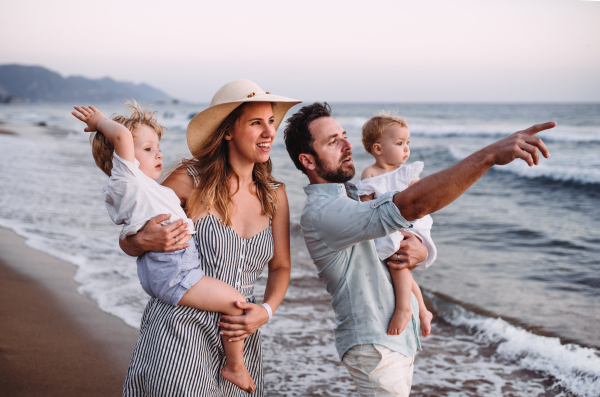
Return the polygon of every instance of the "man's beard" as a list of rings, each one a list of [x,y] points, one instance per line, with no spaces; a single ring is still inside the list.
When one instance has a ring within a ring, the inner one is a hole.
[[[354,165],[349,163],[349,167],[345,169],[341,165],[336,169],[325,169],[319,157],[315,155],[316,170],[315,170],[318,176],[330,183],[346,183],[354,177],[355,173]]]

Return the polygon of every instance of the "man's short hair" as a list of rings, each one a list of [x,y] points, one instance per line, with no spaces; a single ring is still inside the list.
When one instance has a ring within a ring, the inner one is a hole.
[[[386,129],[389,125],[394,123],[398,124],[402,127],[408,128],[407,122],[402,118],[383,112],[374,116],[363,125],[362,130],[362,142],[365,149],[368,153],[373,154],[372,152],[373,144],[379,141],[383,135]]]
[[[310,105],[304,106],[287,120],[287,125],[284,131],[284,139],[287,151],[290,157],[294,163],[297,169],[306,174],[306,170],[298,158],[301,153],[317,156],[313,146],[314,138],[309,129],[309,125],[315,120],[324,117],[331,117],[331,109],[327,102],[321,103],[316,102]]]

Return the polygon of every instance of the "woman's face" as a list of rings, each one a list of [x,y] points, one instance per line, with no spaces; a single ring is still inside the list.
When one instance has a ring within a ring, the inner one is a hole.
[[[276,132],[274,126],[274,118],[271,104],[268,102],[257,102],[255,103],[249,103],[245,105],[240,116],[237,120],[233,129],[225,138],[228,142],[229,148],[229,159],[230,163],[264,163],[270,158],[270,151]]]

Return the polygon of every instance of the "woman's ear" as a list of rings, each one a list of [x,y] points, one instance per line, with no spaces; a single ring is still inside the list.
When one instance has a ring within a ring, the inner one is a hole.
[[[315,170],[315,163],[314,158],[312,155],[303,153],[299,155],[299,160],[306,170]]]
[[[225,140],[231,140],[232,138],[230,134],[229,133],[224,136]]]

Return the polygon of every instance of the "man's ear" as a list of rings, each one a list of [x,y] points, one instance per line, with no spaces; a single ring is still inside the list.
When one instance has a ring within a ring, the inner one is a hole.
[[[306,170],[315,170],[316,166],[313,155],[303,153],[299,155],[299,160]]]
[[[377,155],[381,155],[382,153],[381,149],[381,145],[377,142],[372,145],[372,149],[373,153]]]

